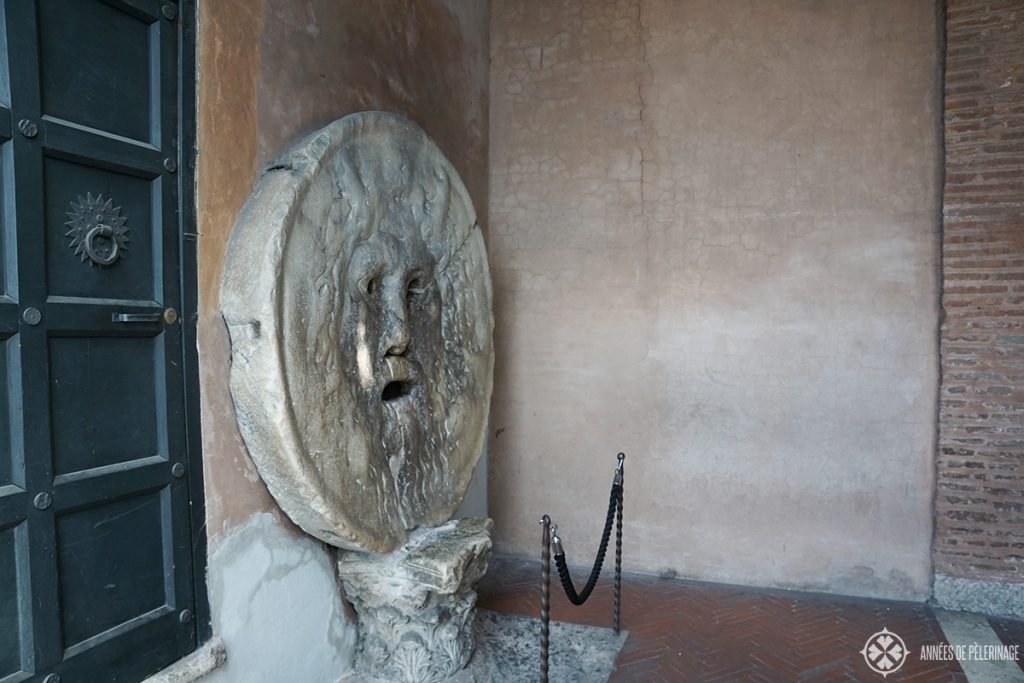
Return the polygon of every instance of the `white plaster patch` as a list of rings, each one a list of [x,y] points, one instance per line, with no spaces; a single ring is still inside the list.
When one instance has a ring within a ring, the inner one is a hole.
[[[321,543],[305,537],[297,538],[287,533],[269,513],[259,513],[235,529],[210,558],[208,571],[214,634],[223,640],[228,656],[227,664],[203,680],[212,683],[276,683],[282,681],[328,682],[337,680],[352,668],[357,629],[344,611],[330,553]]]

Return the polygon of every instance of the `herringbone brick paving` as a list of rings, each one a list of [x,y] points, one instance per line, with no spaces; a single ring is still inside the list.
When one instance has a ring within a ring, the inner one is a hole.
[[[965,676],[957,661],[920,661],[921,645],[946,643],[939,625],[929,608],[924,604],[861,599],[775,590],[764,590],[627,574],[624,581],[622,625],[630,634],[617,661],[611,682],[720,682],[928,681],[966,682]],[[493,610],[530,616],[539,616],[539,563],[496,557],[480,586],[480,606]],[[552,578],[551,618],[555,620],[606,627],[611,625],[612,599],[611,572],[606,570],[598,587],[585,605],[576,608],[567,601],[555,574]],[[901,636],[911,653],[901,670],[884,678],[868,669],[860,652],[868,638],[885,627]],[[584,570],[576,570],[577,582],[585,578]]]

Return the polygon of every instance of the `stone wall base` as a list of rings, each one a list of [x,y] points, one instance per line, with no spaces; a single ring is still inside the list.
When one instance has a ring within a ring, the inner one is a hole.
[[[1024,583],[998,582],[968,579],[938,574],[935,578],[932,603],[947,609],[980,613],[996,616],[1018,619],[1024,619]]]

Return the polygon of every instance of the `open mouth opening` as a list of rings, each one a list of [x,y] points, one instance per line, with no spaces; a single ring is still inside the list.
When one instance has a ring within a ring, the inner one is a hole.
[[[413,387],[412,383],[407,381],[392,381],[385,386],[382,392],[381,401],[386,402],[395,401],[410,395]]]

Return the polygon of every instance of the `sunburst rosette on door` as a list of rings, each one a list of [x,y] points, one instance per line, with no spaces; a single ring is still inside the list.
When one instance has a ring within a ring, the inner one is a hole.
[[[112,198],[106,198],[100,193],[94,197],[90,192],[85,197],[79,196],[77,201],[71,202],[71,210],[67,212],[69,220],[64,223],[71,228],[64,234],[71,239],[69,246],[81,259],[83,263],[88,261],[90,266],[109,267],[125,256],[130,238],[128,237],[127,218],[121,215],[121,207],[114,206]]]

